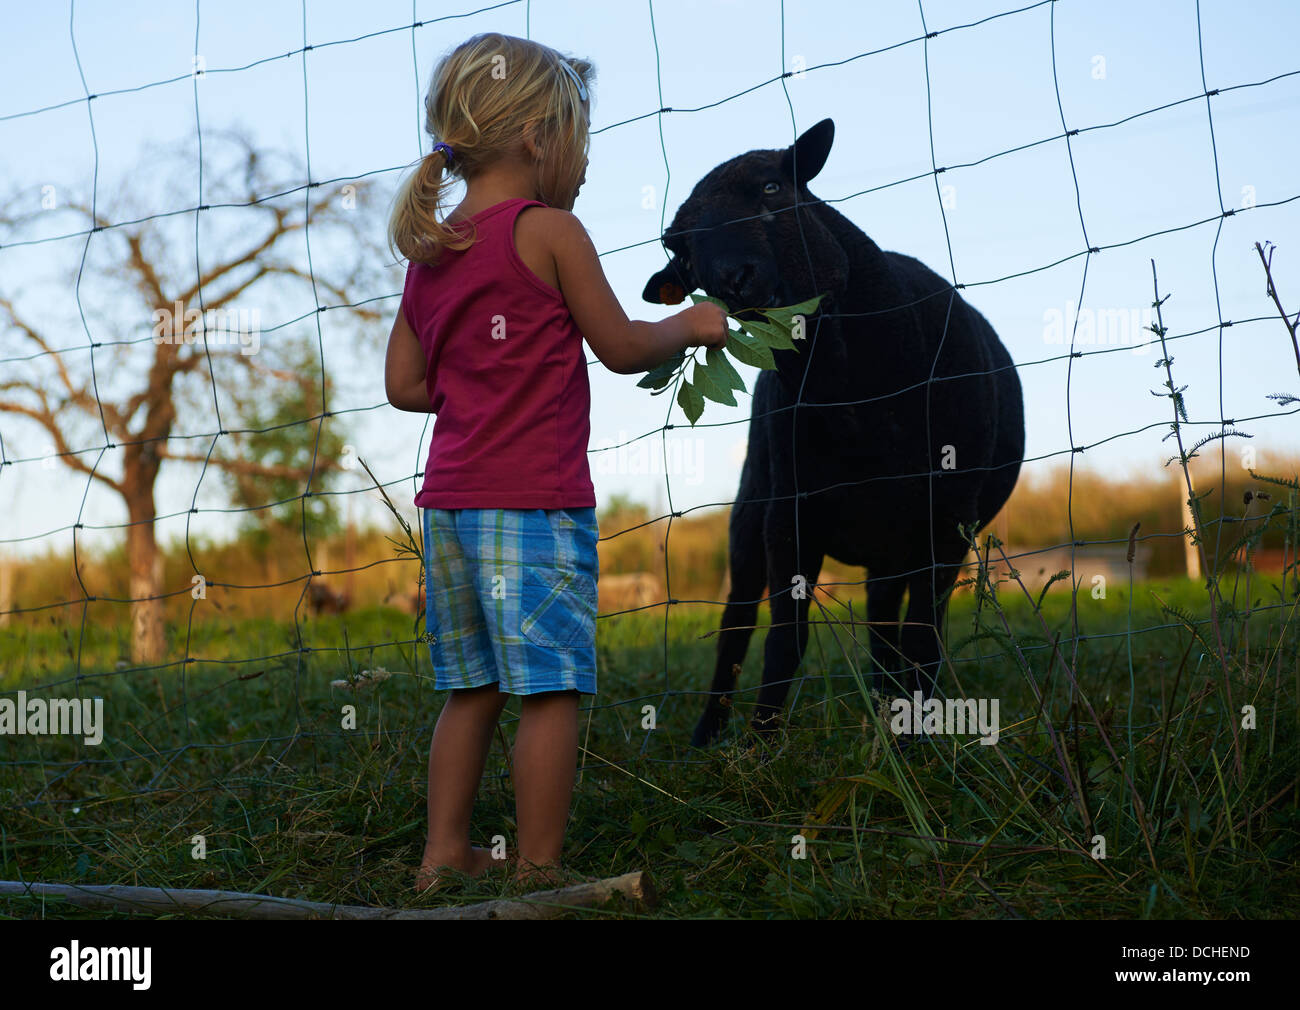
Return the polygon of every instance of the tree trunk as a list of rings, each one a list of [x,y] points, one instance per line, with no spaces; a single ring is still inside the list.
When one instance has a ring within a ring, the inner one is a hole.
[[[575,884],[567,887],[525,895],[512,899],[496,899],[476,904],[422,909],[406,909],[343,905],[236,892],[108,885],[73,885],[20,881],[0,881],[0,896],[61,899],[81,907],[126,910],[138,912],[156,911],[168,914],[205,913],[243,919],[451,920],[550,919],[577,908],[599,908],[617,893],[629,903],[631,911],[655,908],[659,897],[648,872],[636,871],[617,877]]]
[[[1198,533],[1196,520],[1189,501],[1186,497],[1186,484],[1181,474],[1175,474],[1175,483],[1181,500],[1182,514],[1185,527],[1193,533],[1184,537],[1184,547],[1186,572],[1189,579],[1198,580],[1201,576],[1200,555],[1192,534]]]
[[[165,657],[164,610],[162,579],[162,562],[155,536],[156,511],[153,490],[158,468],[157,459],[148,446],[127,447],[124,469],[124,486],[129,525],[127,531],[127,556],[130,570],[129,593],[131,600],[131,659],[137,665],[153,665],[161,663]]]
[[[0,628],[7,628],[10,623],[10,612],[12,608],[12,590],[13,568],[6,551],[0,548]]]

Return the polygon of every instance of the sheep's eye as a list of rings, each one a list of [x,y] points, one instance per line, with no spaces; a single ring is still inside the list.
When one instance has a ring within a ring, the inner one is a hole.
[[[762,189],[765,194],[773,194],[779,191],[781,185],[777,182],[767,182]]]

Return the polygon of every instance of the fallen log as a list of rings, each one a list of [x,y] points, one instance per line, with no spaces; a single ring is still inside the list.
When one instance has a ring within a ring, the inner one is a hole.
[[[38,897],[59,899],[82,907],[155,912],[199,912],[245,919],[276,920],[280,919],[423,920],[550,919],[572,909],[598,907],[618,893],[638,908],[653,908],[658,897],[647,872],[636,871],[619,876],[510,898],[495,899],[475,904],[427,909],[401,909],[324,903],[256,894],[211,890],[173,889],[116,885],[73,885],[32,882],[0,881],[0,897]]]

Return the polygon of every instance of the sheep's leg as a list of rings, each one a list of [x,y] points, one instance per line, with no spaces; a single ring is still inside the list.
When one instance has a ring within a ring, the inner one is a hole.
[[[731,710],[732,697],[757,617],[758,605],[766,582],[765,559],[762,537],[762,505],[739,500],[733,508],[730,524],[729,562],[731,585],[721,622],[714,677],[705,709],[693,732],[691,743],[697,747],[706,747],[715,740],[726,723]]]
[[[919,689],[924,699],[930,698],[936,686],[941,658],[940,636],[947,607],[947,594],[955,582],[959,571],[958,564],[941,564],[913,577],[909,582],[909,602],[900,637],[900,650],[911,668],[907,686],[908,696]]]
[[[803,565],[796,564],[793,555],[793,534],[780,546],[768,544],[771,626],[766,637],[763,678],[752,720],[753,728],[762,735],[769,735],[777,729],[791,683],[801,662],[808,640],[807,618],[812,595],[824,557],[805,542],[801,546],[805,561]]]
[[[886,675],[902,670],[907,666],[901,651],[898,625],[903,595],[907,585],[906,580],[901,577],[868,577],[866,581],[868,637],[873,668],[871,686],[876,692],[891,691],[902,688],[891,675],[886,685]]]

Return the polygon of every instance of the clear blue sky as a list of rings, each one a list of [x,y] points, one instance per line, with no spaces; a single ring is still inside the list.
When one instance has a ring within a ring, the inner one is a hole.
[[[1170,332],[1207,331],[1174,344],[1175,367],[1194,421],[1275,411],[1265,393],[1300,390],[1293,352],[1264,288],[1254,241],[1276,241],[1275,275],[1290,310],[1300,309],[1300,201],[1245,213],[1115,249],[1104,248],[1240,208],[1299,196],[1300,76],[1239,88],[1300,69],[1300,17],[1294,2],[1200,3],[1206,87],[1232,90],[1204,100],[1195,3],[1061,0],[956,31],[945,30],[1015,8],[986,0],[786,3],[775,0],[505,3],[491,10],[339,45],[324,44],[474,10],[480,2],[342,4],[309,0],[304,45],[299,2],[200,2],[197,50],[210,73],[198,85],[203,129],[246,128],[261,142],[303,153],[309,136],[313,176],[322,179],[376,172],[386,203],[405,166],[421,155],[420,105],[434,61],[452,45],[484,29],[526,35],[597,64],[591,164],[576,210],[595,240],[612,284],[632,317],[661,318],[667,310],[639,302],[645,279],[665,261],[655,238],[699,177],[721,161],[751,148],[783,146],[824,116],[835,118],[837,142],[813,187],[885,248],[910,253],[967,287],[966,298],[987,315],[1022,368],[1030,458],[1068,451],[1066,363],[1032,364],[1068,349],[1050,340],[1054,312],[1073,324],[1087,257],[1040,269],[1086,247],[1103,247],[1088,263],[1082,308],[1144,323],[1152,294],[1150,259],[1157,260]],[[99,198],[127,193],[148,212],[175,209],[179,194],[137,170],[146,144],[197,152],[193,82],[195,4],[77,2],[72,23],[86,88],[98,94],[180,76],[177,82],[95,100]],[[0,117],[72,100],[53,112],[0,120],[0,192],[18,194],[20,210],[37,211],[45,184],[89,196],[96,161],[64,3],[7,4],[5,58],[0,63]],[[1111,472],[1154,473],[1172,451],[1162,442],[1170,404],[1153,396],[1156,354],[1125,349],[1076,360],[1067,398],[1076,446],[1150,426],[1087,451],[1079,461]],[[80,238],[0,250],[0,288],[69,348],[87,342],[70,286],[86,243]],[[66,546],[83,501],[84,477],[29,461],[0,473],[1,541],[39,537],[13,549]],[[676,509],[732,499],[743,453],[749,398],[733,409],[709,404],[703,421],[729,423],[674,436],[671,482]],[[659,430],[668,404],[592,364],[592,448]],[[428,445],[418,418],[384,407],[357,415],[351,441],[385,481],[415,472]],[[326,347],[337,409],[381,405],[385,324],[366,334],[330,333]],[[663,457],[658,435],[636,443],[632,456],[591,455],[599,501],[619,491],[663,508],[665,478],[634,471]],[[1259,469],[1269,470],[1269,449],[1296,450],[1296,419],[1243,422],[1256,436]],[[193,494],[197,470],[174,464],[159,485],[159,512],[184,512]],[[47,440],[30,424],[0,415],[9,457],[40,456]],[[116,498],[92,487],[81,520],[89,525],[123,521]],[[119,293],[90,275],[81,284],[82,301],[107,307]],[[1052,11],[1061,107],[1070,130],[1078,205],[1069,154],[1062,133],[1053,75]],[[935,163],[987,162],[942,173],[943,203],[931,175],[931,120]],[[402,271],[394,266],[382,291],[389,316],[396,311]],[[225,506],[219,482],[207,480],[198,507]],[[214,533],[227,529],[224,516],[201,515],[190,526]],[[214,418],[182,417],[182,431],[212,431]],[[52,234],[38,215],[13,239]],[[1220,368],[1219,319],[1271,318],[1224,330]],[[757,87],[783,71],[847,61]],[[160,523],[165,539],[183,534],[185,517]],[[0,336],[0,359],[21,352],[18,340]],[[215,72],[290,52],[295,54],[234,73]],[[662,105],[682,109],[718,103],[705,111],[648,115]],[[1193,98],[1109,129],[1088,129]],[[1026,465],[1028,480],[1052,460]],[[408,504],[414,484],[395,495]]]

